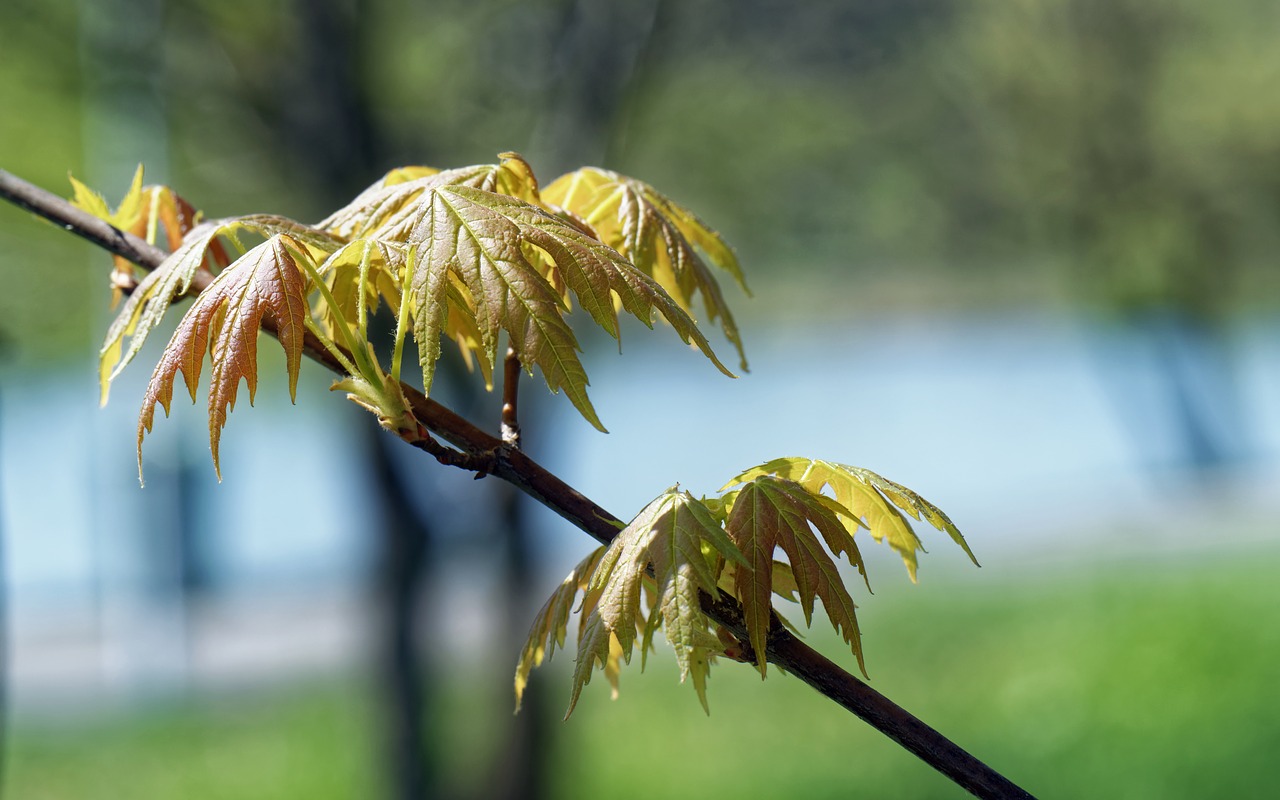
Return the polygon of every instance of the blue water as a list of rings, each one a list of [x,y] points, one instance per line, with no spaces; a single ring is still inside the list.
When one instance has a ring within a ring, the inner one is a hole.
[[[810,455],[867,467],[908,485],[949,512],[987,564],[1046,548],[1069,553],[1073,542],[1153,514],[1155,522],[1226,503],[1245,514],[1273,511],[1280,481],[1280,327],[1249,325],[1234,331],[1227,350],[1231,392],[1221,392],[1221,367],[1187,352],[1196,392],[1230,457],[1211,476],[1189,469],[1176,415],[1150,342],[1135,334],[1084,327],[1078,320],[996,316],[884,319],[843,326],[748,331],[751,373],[730,381],[664,330],[627,329],[623,356],[608,342],[593,342],[587,362],[595,405],[610,434],[601,435],[575,415],[568,402],[529,383],[524,395],[546,418],[539,426],[525,419],[528,451],[618,516],[627,517],[676,481],[696,493],[712,492],[740,470],[780,455]],[[159,420],[146,445],[149,488],[138,489],[134,459],[135,409],[147,371],[141,364],[124,374],[107,409],[98,409],[92,365],[75,374],[7,375],[0,397],[0,480],[7,582],[19,609],[87,603],[107,590],[132,592],[144,603],[167,552],[164,532],[176,524],[175,487],[184,484],[205,559],[226,592],[238,587],[361,580],[372,557],[367,477],[343,458],[365,421],[315,373],[305,377],[297,407],[289,407],[281,370],[264,347],[264,374],[255,409],[243,395],[223,437],[224,483],[216,484],[208,459],[204,410],[176,397],[174,418]],[[551,513],[542,513],[548,566],[557,570],[588,544]],[[471,482],[454,475],[444,484],[439,505],[465,528]],[[940,563],[960,563],[959,553],[926,536]],[[1219,487],[1197,500],[1207,483]]]

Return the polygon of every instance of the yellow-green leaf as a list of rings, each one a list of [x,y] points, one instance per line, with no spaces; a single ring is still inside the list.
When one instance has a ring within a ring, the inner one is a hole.
[[[585,167],[555,180],[541,192],[544,202],[562,207],[582,219],[594,229],[599,239],[619,251],[641,270],[655,279],[683,309],[692,313],[694,292],[701,293],[708,321],[718,320],[725,335],[738,351],[742,370],[748,369],[739,331],[717,282],[695,248],[700,248],[714,264],[730,273],[745,292],[747,287],[736,255],[718,234],[691,213],[644,182],[601,168]]]
[[[763,677],[766,672],[767,639],[772,617],[773,569],[775,550],[782,549],[790,563],[797,593],[807,623],[811,623],[815,599],[821,599],[825,611],[833,626],[850,646],[864,674],[865,670],[853,600],[844,586],[835,562],[824,549],[813,529],[818,530],[828,543],[848,537],[836,513],[829,505],[797,483],[768,475],[761,475],[743,485],[729,514],[727,525],[728,535],[746,557],[748,563],[736,567],[735,582],[752,648],[757,655],[757,665]],[[855,548],[848,551],[852,561],[857,555]]]
[[[580,629],[577,658],[574,669],[572,690],[569,704],[565,716],[565,720],[572,714],[582,690],[590,681],[597,664],[603,669],[612,687],[612,695],[616,700],[619,685],[620,663],[623,656],[622,647],[617,638],[607,627],[598,614],[593,611],[584,618]]]
[[[553,656],[556,649],[564,647],[568,622],[576,596],[586,589],[588,582],[606,548],[602,546],[596,549],[574,567],[535,616],[524,648],[518,661],[515,678],[516,711],[519,711],[524,691],[532,670]]]
[[[657,282],[638,269],[613,248],[591,237],[575,226],[541,208],[512,197],[488,197],[488,206],[516,224],[524,241],[533,245],[545,255],[550,267],[549,282],[555,286],[564,286],[571,290],[581,307],[614,338],[619,337],[615,302],[647,326],[652,327],[655,309],[670,323],[684,342],[695,344],[726,376],[735,377],[719,360],[694,321]]]
[[[499,333],[506,330],[509,344],[529,371],[538,366],[552,392],[563,391],[582,415],[598,429],[604,429],[587,396],[587,376],[578,356],[579,343],[564,318],[564,305],[559,295],[522,252],[523,233],[519,224],[503,213],[505,196],[463,186],[442,186],[430,190],[428,202],[418,204],[419,219],[411,226],[410,244],[419,246],[419,256],[408,279],[415,306],[414,331],[426,390],[430,390],[440,352],[440,335],[447,328],[450,284],[455,277],[469,292],[482,344],[480,355],[489,369],[498,361]]]
[[[705,684],[712,658],[720,647],[700,606],[700,590],[716,598],[720,557],[745,566],[744,557],[709,511],[688,493],[673,486],[653,501],[622,530],[600,560],[586,591],[597,603],[584,624],[587,632],[580,646],[573,697],[575,702],[595,663],[603,663],[607,634],[617,639],[623,661],[629,661],[638,630],[644,634],[646,645],[658,623],[651,617],[646,621],[639,612],[648,569],[652,568],[653,605],[661,615],[662,628],[675,651],[682,681],[691,678],[701,704],[707,709]]]
[[[496,193],[508,194],[530,202],[538,202],[537,182],[529,165],[517,154],[503,153],[498,164],[485,164],[440,171],[424,167],[404,167],[393,170],[346,205],[315,226],[345,240],[370,237],[391,241],[403,241],[407,239],[424,202],[430,204],[429,191],[444,186],[466,186]]]
[[[916,580],[918,564],[917,552],[925,550],[905,515],[918,520],[922,518],[938,530],[946,532],[965,552],[976,566],[977,561],[961,533],[945,513],[913,491],[866,469],[833,462],[803,458],[779,458],[748,470],[731,480],[725,488],[749,481],[760,475],[775,475],[798,482],[815,494],[830,486],[837,502],[851,513],[843,515],[851,537],[862,519],[876,541],[886,541],[902,558],[912,581]]]

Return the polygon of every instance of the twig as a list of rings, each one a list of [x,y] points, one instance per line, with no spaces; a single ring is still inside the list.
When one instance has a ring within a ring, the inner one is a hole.
[[[504,361],[503,386],[503,403],[501,411],[501,437],[504,443],[517,450],[521,448],[521,431],[518,422],[518,392],[522,366],[519,358],[513,347],[509,344]]]
[[[844,707],[968,791],[981,798],[1032,798],[1029,793],[781,628],[769,633],[766,655],[769,661],[793,674],[825,696]],[[459,449],[451,452],[432,438],[406,434],[402,438],[446,463],[491,474],[506,480],[602,543],[610,543],[622,526],[621,521],[516,449],[477,428],[463,418],[409,386],[400,386],[415,416],[431,432]],[[0,170],[0,196],[150,270],[159,266],[166,253],[72,206],[65,200]],[[749,640],[739,604],[727,596],[716,602],[704,597],[705,613],[744,642]],[[304,340],[305,355],[342,375],[341,363],[310,333]],[[206,284],[209,277],[199,272],[195,280]]]

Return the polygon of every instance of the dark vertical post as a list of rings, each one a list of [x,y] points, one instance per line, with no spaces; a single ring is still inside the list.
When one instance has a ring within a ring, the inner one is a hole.
[[[425,722],[431,710],[431,682],[416,643],[422,621],[419,604],[426,565],[433,538],[431,528],[411,504],[407,484],[388,448],[397,444],[378,427],[367,423],[362,433],[381,523],[376,533],[379,546],[374,608],[377,629],[375,663],[388,791],[397,800],[420,800],[437,794],[437,765],[429,745]],[[372,121],[365,82],[362,76],[365,38],[361,20],[366,9],[364,0],[296,0],[296,17],[302,25],[301,56],[282,81],[278,106],[283,117],[281,149],[295,155],[308,176],[334,206],[371,180],[381,166],[382,139]],[[381,315],[371,321],[371,339],[391,342],[389,321]]]

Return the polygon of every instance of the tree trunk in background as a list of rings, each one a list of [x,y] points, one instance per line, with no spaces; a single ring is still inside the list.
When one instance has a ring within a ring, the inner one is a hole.
[[[536,800],[547,796],[547,776],[554,730],[546,691],[530,691],[525,694],[522,711],[510,718],[502,749],[498,755],[499,769],[494,770],[495,779],[485,797],[495,800]],[[503,482],[492,487],[496,494],[502,528],[500,534],[504,540],[501,582],[505,589],[505,609],[502,642],[523,642],[535,611],[545,599],[537,596],[541,587],[537,585],[532,533],[521,505],[526,498],[510,484]],[[499,689],[510,698],[512,689],[508,678]]]
[[[438,796],[438,763],[428,740],[425,722],[435,706],[431,693],[434,685],[418,649],[417,638],[424,624],[419,608],[433,534],[430,526],[409,502],[407,484],[387,448],[399,445],[374,424],[362,427],[369,472],[381,521],[377,536],[379,551],[374,591],[376,624],[375,678],[383,728],[381,740],[382,766],[390,796],[398,800],[418,800]],[[361,27],[363,0],[297,0],[295,18],[302,24],[301,55],[293,72],[281,77],[279,103],[282,116],[280,150],[291,155],[331,207],[337,207],[379,172],[380,137],[374,127],[360,71],[363,43],[368,39]],[[386,329],[387,323],[379,317],[372,325]]]
[[[547,160],[545,174],[554,175],[587,164],[611,167],[626,145],[628,121],[644,87],[644,81],[652,76],[659,43],[669,22],[670,7],[662,0],[625,4],[620,6],[576,0],[567,4],[549,68],[556,77],[544,103],[544,114],[534,133],[531,150]]]
[[[368,0],[293,0],[293,16],[298,24],[296,47],[278,63],[277,94],[256,103],[276,114],[277,150],[293,167],[301,185],[310,184],[329,206],[337,206],[389,167],[389,137],[377,128],[363,71],[373,55],[365,52],[375,37],[365,24]],[[379,580],[379,675],[389,760],[385,766],[399,800],[430,796],[437,790],[440,765],[432,761],[425,723],[435,708],[415,639],[424,626],[417,609],[431,536],[426,522],[407,504],[408,476],[399,476],[384,433],[369,425],[369,471],[376,478],[383,515]],[[638,93],[638,66],[649,61],[664,7],[661,1],[608,10],[580,0],[567,7],[552,68],[558,76],[538,135],[550,160],[570,165],[613,159],[615,150],[625,142],[626,119]],[[503,717],[494,727],[506,733],[497,753],[502,764],[480,780],[477,790],[487,798],[542,797],[552,728],[541,692],[529,692],[524,710],[513,722],[502,702]],[[534,585],[530,535],[516,496],[508,487],[485,482],[476,491],[498,491],[499,531],[503,561],[475,567],[501,570],[502,642],[511,644],[512,663],[544,587]],[[466,379],[456,382],[463,393],[457,406],[476,408],[479,391]],[[511,682],[504,679],[500,689],[509,699]]]
[[[380,555],[376,581],[375,605],[377,617],[376,677],[382,710],[383,736],[391,796],[399,800],[417,800],[435,795],[437,769],[425,736],[424,717],[431,711],[430,688],[433,684],[417,649],[417,636],[420,625],[419,602],[432,539],[430,529],[408,502],[403,481],[388,448],[399,444],[377,427],[369,425],[364,428],[364,439],[382,522],[378,531]]]
[[[109,578],[98,587],[97,601],[103,644],[123,654],[128,675],[142,693],[184,690],[189,679],[191,619],[198,594],[207,584],[210,572],[199,520],[191,505],[192,464],[185,436],[170,445],[175,451],[150,469],[149,500],[158,511],[151,525],[139,529],[125,560],[141,562],[143,580],[140,588],[133,580]],[[80,73],[83,84],[84,176],[90,185],[108,188],[109,196],[127,187],[144,153],[151,183],[163,180],[169,166],[169,131],[164,90],[164,38],[165,0],[81,0],[78,11]],[[119,542],[98,542],[96,557],[108,567],[98,572],[119,572]],[[109,518],[113,489],[107,477],[94,480],[95,508]],[[88,320],[96,332],[106,329],[104,318]],[[106,273],[99,273],[105,291]]]

